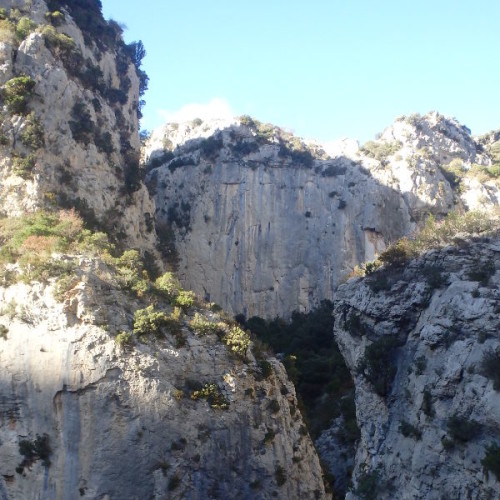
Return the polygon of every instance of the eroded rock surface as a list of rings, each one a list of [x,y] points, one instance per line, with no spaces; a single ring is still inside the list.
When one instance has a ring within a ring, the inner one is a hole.
[[[500,484],[495,475],[486,471],[482,464],[487,446],[500,441],[500,394],[494,387],[493,374],[485,369],[485,358],[500,347],[499,324],[500,297],[499,284],[500,239],[494,237],[431,251],[402,269],[383,269],[362,280],[352,280],[338,289],[335,307],[335,336],[355,381],[357,418],[361,433],[361,440],[357,450],[354,475],[355,493],[371,483],[377,498],[427,499],[450,498],[496,498],[500,493]],[[350,493],[348,499],[363,496]]]
[[[487,149],[473,139],[467,129],[453,120],[432,113],[424,117],[400,118],[376,140],[356,150],[351,143],[336,149],[301,140],[275,127],[261,124],[245,117],[231,121],[194,122],[166,125],[154,132],[146,147],[145,156],[149,166],[148,185],[157,205],[156,218],[166,248],[175,245],[178,256],[178,274],[184,285],[233,312],[272,318],[277,315],[287,317],[294,310],[308,311],[322,299],[332,299],[337,285],[356,265],[372,259],[391,242],[414,231],[430,212],[441,217],[454,208],[485,209],[499,203],[499,191],[494,179],[479,182],[474,176],[459,179],[443,167],[454,161],[465,172],[474,164],[487,166],[493,163]]]

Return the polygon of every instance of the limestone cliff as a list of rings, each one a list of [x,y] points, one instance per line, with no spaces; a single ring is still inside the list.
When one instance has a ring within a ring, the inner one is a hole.
[[[56,205],[76,206],[89,219],[126,238],[128,245],[152,251],[155,245],[151,220],[155,208],[140,179],[139,163],[138,110],[141,72],[134,65],[136,45],[126,46],[121,39],[121,28],[115,23],[108,24],[102,19],[99,2],[70,2],[71,8],[63,2],[52,0],[47,5],[44,1],[1,0],[0,7],[6,9],[1,21],[0,58],[0,85],[2,89],[2,102],[0,136],[0,208],[6,216]]]
[[[294,389],[280,363],[269,358],[264,373],[249,351],[248,362],[235,357],[214,334],[202,334],[191,326],[195,313],[202,314],[214,325],[222,320],[219,313],[192,309],[157,335],[137,335],[137,345],[120,347],[113,336],[119,331],[132,332],[133,312],[144,306],[144,302],[117,288],[110,268],[98,259],[80,257],[77,276],[61,302],[54,299],[56,283],[15,284],[0,289],[0,300],[2,304],[0,353],[0,498],[7,499],[121,498],[126,499],[163,498],[325,498],[319,461],[298,410]],[[47,436],[50,455],[21,455],[23,443],[33,443],[37,437]],[[170,314],[173,308],[160,300],[155,309]],[[204,384],[212,384],[209,393],[203,393]]]
[[[355,461],[353,490],[346,498],[378,498],[382,499],[497,498],[500,494],[500,472],[494,463],[500,458],[496,451],[500,437],[500,395],[498,391],[499,307],[499,275],[500,240],[498,234],[469,241],[460,237],[454,245],[430,251],[405,266],[387,266],[362,279],[351,280],[337,289],[335,308],[335,336],[355,381],[357,418],[361,433]]]
[[[139,99],[147,79],[139,67],[144,48],[139,44],[124,45],[119,25],[102,19],[99,0],[49,1],[0,0],[0,90],[1,106],[0,147],[0,447],[0,498],[4,500],[46,498],[159,498],[322,498],[326,496],[318,459],[301,416],[294,390],[280,362],[252,346],[249,335],[223,314],[177,287],[175,278],[166,274],[168,293],[150,278],[161,274],[162,262],[155,258],[154,203],[140,178],[138,125]]]
[[[493,162],[489,149],[494,139],[485,140],[480,144],[465,127],[436,113],[422,117],[416,116],[400,118],[376,140],[359,148],[351,143],[335,148],[303,141],[273,126],[264,125],[249,118],[204,123],[200,120],[178,124],[168,124],[154,132],[147,145],[144,155],[150,170],[147,181],[156,203],[156,219],[162,233],[171,237],[163,246],[171,248],[173,235],[178,256],[178,274],[186,286],[233,312],[264,317],[287,316],[295,309],[308,310],[323,299],[332,299],[337,285],[356,265],[372,259],[391,242],[415,230],[430,212],[440,217],[454,208],[487,208],[500,202],[496,178],[486,175]]]

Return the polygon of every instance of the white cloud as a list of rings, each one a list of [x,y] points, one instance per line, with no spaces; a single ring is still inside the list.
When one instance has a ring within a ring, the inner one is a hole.
[[[200,103],[191,103],[184,106],[180,109],[176,111],[162,110],[158,110],[158,115],[166,122],[180,122],[189,121],[198,118],[203,120],[218,119],[230,119],[235,115],[226,99],[214,98],[209,102],[204,104]]]

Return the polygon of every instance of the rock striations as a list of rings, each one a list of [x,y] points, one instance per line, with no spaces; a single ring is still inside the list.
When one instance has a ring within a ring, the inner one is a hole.
[[[217,121],[204,123],[199,120],[178,124],[168,124],[154,132],[146,146],[145,155],[150,170],[147,181],[156,202],[156,219],[164,234],[174,235],[178,258],[178,273],[184,285],[233,312],[270,318],[276,315],[287,317],[295,309],[308,311],[323,299],[332,299],[337,285],[355,266],[373,258],[391,242],[414,231],[430,212],[440,217],[455,208],[487,208],[500,202],[497,180],[485,173],[493,161],[488,140],[481,143],[471,137],[470,131],[453,120],[432,113],[423,117],[415,116],[400,118],[376,140],[361,147],[324,148],[314,143],[306,143],[276,127],[262,124],[246,117],[227,122]]]

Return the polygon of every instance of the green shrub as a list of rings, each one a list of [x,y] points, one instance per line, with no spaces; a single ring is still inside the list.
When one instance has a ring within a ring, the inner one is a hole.
[[[416,252],[415,252],[411,243],[406,237],[401,238],[403,239],[398,240],[395,244],[390,246],[384,251],[383,251],[379,257],[379,260],[385,264],[396,266],[401,266],[416,256]]]
[[[378,143],[374,141],[367,141],[360,149],[361,152],[366,155],[379,161],[384,161],[390,156],[394,154],[401,149],[402,145],[401,141],[397,141],[386,143]]]
[[[37,26],[36,23],[27,17],[21,17],[18,22],[16,26],[16,38],[20,41],[24,40],[31,32],[35,30]]]
[[[423,374],[427,366],[427,361],[426,357],[423,355],[415,359],[414,363],[416,376],[419,376]]]
[[[191,399],[195,400],[200,399],[206,399],[210,406],[215,409],[220,409],[227,410],[229,407],[229,403],[218,387],[216,383],[206,383],[202,389],[196,390],[191,394]]]
[[[65,17],[63,13],[57,10],[52,12],[47,12],[45,15],[46,20],[50,22],[55,26],[59,26],[64,23],[65,19]]]
[[[475,281],[479,282],[482,286],[487,286],[490,278],[494,275],[496,271],[494,262],[490,260],[484,263],[478,263],[476,268],[468,272],[468,277],[471,281]]]
[[[34,155],[31,154],[25,157],[13,156],[13,170],[14,174],[26,180],[33,180],[33,172],[36,163],[36,159]]]
[[[28,115],[26,120],[24,129],[20,134],[20,139],[24,146],[31,148],[34,150],[36,150],[44,146],[44,135],[43,128],[38,118],[33,112]]]
[[[425,415],[429,416],[429,417],[433,415],[434,413],[432,402],[432,397],[431,392],[428,387],[425,387],[423,394],[422,409]]]
[[[178,488],[181,483],[181,479],[177,475],[173,475],[169,480],[168,485],[168,491],[172,491]]]
[[[251,343],[249,334],[234,324],[225,334],[223,338],[224,343],[226,344],[233,353],[242,358],[246,358],[246,355]]]
[[[134,314],[134,324],[133,333],[139,336],[149,334],[153,334],[157,336],[161,335],[161,328],[167,324],[168,318],[166,314],[160,311],[155,311],[154,306],[151,305],[143,309],[136,310]]]
[[[14,114],[25,114],[27,110],[27,104],[32,95],[33,95],[36,83],[31,77],[24,75],[13,78],[6,82],[2,90],[2,97],[10,112]]]
[[[7,335],[9,331],[9,330],[5,325],[1,324],[0,325],[0,338],[7,340]]]
[[[490,350],[483,355],[481,362],[481,366],[480,371],[482,375],[488,378],[493,381],[493,387],[496,391],[500,391],[500,351]]]
[[[149,278],[144,268],[142,259],[138,251],[134,250],[126,250],[119,258],[112,260],[118,273],[119,283],[126,289],[134,293],[139,297],[143,296],[149,289]]]
[[[193,330],[200,335],[204,335],[217,333],[221,331],[222,325],[218,323],[213,322],[205,318],[204,316],[197,312],[194,317],[190,322],[190,325]]]
[[[462,417],[455,413],[453,416],[449,418],[447,424],[447,428],[448,432],[454,441],[466,442],[471,440],[477,435],[480,429],[480,424],[473,420],[469,420],[465,417]]]
[[[272,413],[277,413],[280,411],[280,407],[279,403],[276,399],[272,399],[269,403],[269,409],[270,409]]]
[[[493,442],[490,446],[486,447],[485,452],[485,456],[481,462],[485,471],[489,472],[493,472],[497,480],[500,481],[500,446]]]
[[[357,485],[353,493],[363,500],[377,500],[379,497],[379,493],[383,490],[380,480],[380,474],[376,471],[370,471],[365,467],[357,477]]]
[[[382,262],[380,260],[376,259],[376,260],[368,262],[366,262],[364,266],[365,272],[366,275],[370,275],[372,274],[382,266]]]
[[[120,332],[115,338],[115,342],[121,347],[128,347],[132,345],[133,341],[132,333],[130,332]]]
[[[74,140],[78,142],[82,142],[83,144],[88,145],[94,137],[95,124],[92,120],[86,104],[84,101],[76,101],[72,109],[71,119],[69,122],[69,126]]]
[[[180,290],[178,294],[174,299],[172,303],[177,306],[181,307],[185,311],[194,305],[195,300],[195,296],[194,292],[190,291]]]
[[[422,432],[416,427],[408,422],[404,420],[402,420],[399,427],[399,430],[403,436],[407,437],[411,437],[417,440],[420,440],[422,436]]]
[[[274,372],[272,365],[266,360],[260,360],[258,364],[261,371],[262,375],[265,379],[269,378]]]
[[[24,468],[25,466],[29,466],[35,461],[39,459],[42,460],[43,465],[47,467],[50,466],[50,460],[51,450],[49,442],[49,437],[46,433],[41,436],[38,433],[34,441],[26,440],[21,440],[19,443],[19,452],[24,458],[19,467]]]
[[[267,444],[272,443],[276,435],[276,432],[273,430],[271,429],[267,431],[264,437],[264,443]]]
[[[277,484],[279,487],[283,486],[286,482],[287,481],[287,477],[285,469],[280,465],[277,465],[275,472],[275,477]]]
[[[161,276],[156,279],[154,285],[155,290],[162,295],[168,299],[166,300],[172,301],[178,296],[181,286],[179,282],[172,272],[166,272]]]
[[[410,239],[404,237],[384,251],[378,258],[387,265],[401,266],[411,259],[428,250],[453,243],[455,238],[464,234],[469,235],[476,235],[486,233],[491,231],[498,227],[499,223],[498,217],[494,214],[485,213],[480,211],[470,211],[461,215],[456,212],[452,211],[440,222],[436,222],[435,218],[431,214],[427,219],[423,228],[414,238]]]
[[[66,58],[71,56],[76,46],[74,40],[70,37],[62,33],[58,33],[53,26],[45,25],[42,30],[42,34],[44,37],[45,43],[48,49],[56,53],[54,55],[60,55],[65,63]]]
[[[360,364],[360,368],[364,376],[373,386],[376,393],[383,397],[387,396],[390,392],[392,387],[392,383],[397,370],[394,361],[395,352],[397,347],[397,338],[385,336],[378,339],[365,348],[365,352]]]

